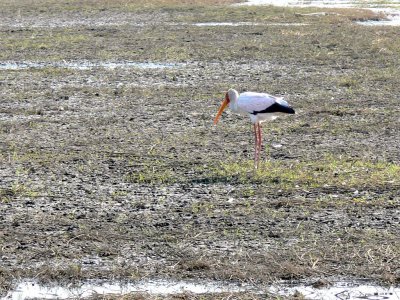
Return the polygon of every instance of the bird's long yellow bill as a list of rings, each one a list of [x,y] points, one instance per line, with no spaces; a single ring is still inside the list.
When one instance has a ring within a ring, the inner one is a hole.
[[[229,98],[227,97],[226,96],[220,107],[214,120],[214,125],[216,125],[217,124],[219,119],[222,114],[222,113],[227,106],[228,106],[229,102]]]

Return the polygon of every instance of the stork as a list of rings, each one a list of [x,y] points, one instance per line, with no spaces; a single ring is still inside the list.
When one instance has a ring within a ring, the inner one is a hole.
[[[246,92],[239,94],[235,89],[229,89],[220,107],[214,120],[214,126],[218,123],[220,117],[227,106],[234,112],[249,116],[254,128],[255,140],[254,166],[256,170],[259,165],[259,159],[261,148],[262,137],[261,128],[261,123],[265,121],[277,119],[279,113],[291,114],[295,113],[294,109],[281,97],[277,97],[266,93]]]

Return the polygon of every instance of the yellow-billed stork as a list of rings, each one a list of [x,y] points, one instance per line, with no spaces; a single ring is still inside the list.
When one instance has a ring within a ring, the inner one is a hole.
[[[266,93],[246,92],[239,94],[235,89],[229,89],[225,96],[225,98],[222,103],[214,120],[214,125],[216,125],[222,113],[227,106],[233,111],[245,115],[249,116],[251,121],[254,125],[255,141],[255,151],[254,160],[255,168],[257,168],[259,164],[259,159],[261,148],[261,144],[262,140],[261,135],[261,122],[269,120],[273,120],[277,118],[279,113],[294,114],[295,112],[293,108],[281,97],[276,97]]]

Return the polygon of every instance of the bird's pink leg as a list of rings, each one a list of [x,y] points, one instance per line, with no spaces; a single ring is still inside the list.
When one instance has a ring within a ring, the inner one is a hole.
[[[257,168],[259,165],[259,161],[261,153],[262,144],[262,140],[261,127],[260,123],[258,123],[258,147]]]
[[[258,153],[258,132],[257,127],[258,123],[255,123],[254,125],[255,141],[255,148],[254,161],[254,165],[255,169],[257,169]]]

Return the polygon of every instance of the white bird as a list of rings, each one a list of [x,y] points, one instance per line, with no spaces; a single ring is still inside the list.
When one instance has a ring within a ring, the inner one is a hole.
[[[269,120],[273,120],[277,118],[277,114],[281,113],[294,114],[295,112],[293,108],[281,97],[277,97],[264,93],[246,92],[239,94],[235,89],[229,89],[225,96],[225,97],[214,120],[214,125],[216,125],[225,108],[229,105],[229,108],[233,111],[244,115],[248,115],[254,126],[255,140],[255,151],[254,160],[255,168],[257,168],[259,164],[259,159],[261,148],[261,144],[262,140],[261,135],[261,122]]]

